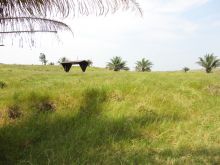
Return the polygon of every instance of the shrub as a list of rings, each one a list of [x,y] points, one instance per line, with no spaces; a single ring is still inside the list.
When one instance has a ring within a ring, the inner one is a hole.
[[[184,67],[183,70],[184,72],[188,72],[190,69],[188,67]]]
[[[55,65],[54,62],[50,62],[49,65]]]

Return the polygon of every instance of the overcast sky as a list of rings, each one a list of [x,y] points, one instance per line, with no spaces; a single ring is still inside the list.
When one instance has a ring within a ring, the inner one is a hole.
[[[199,56],[203,56],[207,53],[213,53],[220,58],[220,0],[138,0],[144,12],[143,18],[135,12],[125,11],[127,12],[118,12],[113,15],[110,14],[105,17],[83,16],[72,19],[64,20],[72,29],[74,33],[74,37],[69,33],[59,33],[62,43],[58,45],[51,37],[43,36],[41,45],[36,48],[19,48],[8,45],[4,47],[0,47],[1,52],[0,57],[0,63],[33,64],[40,64],[39,59],[40,52],[45,53],[49,62],[57,62],[60,57],[64,56],[72,60],[91,59],[95,66],[104,67],[112,56],[121,56],[132,70],[135,66],[135,62],[142,58],[146,58],[152,61],[154,65],[152,70],[179,70],[186,66],[195,69],[199,68],[195,62],[197,61]]]

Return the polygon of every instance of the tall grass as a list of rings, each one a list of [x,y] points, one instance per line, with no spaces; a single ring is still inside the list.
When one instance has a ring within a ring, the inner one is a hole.
[[[187,74],[179,72],[159,72],[147,73],[121,72],[117,73],[95,68],[89,68],[87,73],[81,73],[80,68],[73,68],[69,74],[63,72],[62,68],[57,66],[30,66],[0,65],[0,81],[7,82],[7,88],[0,89],[0,164],[220,164],[220,156],[220,75],[218,71],[209,75],[202,72],[191,72]],[[11,106],[17,106],[21,115],[16,118],[10,118],[8,112]]]

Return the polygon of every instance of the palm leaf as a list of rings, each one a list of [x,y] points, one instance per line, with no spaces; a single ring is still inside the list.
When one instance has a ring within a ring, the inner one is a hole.
[[[113,13],[120,9],[126,10],[130,8],[134,10],[138,11],[138,13],[143,14],[140,7],[136,0],[0,0],[0,39],[3,40],[5,35],[13,33],[20,36],[24,33],[30,33],[26,36],[38,32],[46,32],[55,33],[61,30],[67,30],[71,31],[71,29],[65,24],[61,22],[50,19],[55,17],[61,19],[65,18],[70,15],[75,16],[76,14],[85,15],[93,14],[98,15],[105,15],[108,13]]]
[[[96,14],[97,15],[104,15],[110,12],[112,13],[117,11],[119,8],[126,9],[131,8],[138,11],[142,13],[141,9],[136,1],[137,0],[0,0],[0,13],[3,17],[7,17],[34,16],[39,17],[44,16],[55,16],[66,17],[72,14],[73,16],[78,13],[82,15]]]

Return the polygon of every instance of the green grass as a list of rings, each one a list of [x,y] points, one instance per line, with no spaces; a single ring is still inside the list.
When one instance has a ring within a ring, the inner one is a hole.
[[[125,72],[113,72],[96,68],[89,68],[86,73],[82,73],[79,68],[72,68],[71,73],[65,73],[60,66],[34,66],[0,65],[0,81],[6,84],[4,88],[0,88],[0,164],[50,164],[54,165],[67,164],[220,164],[220,72],[216,71],[210,75],[203,72],[157,72],[147,73]]]

